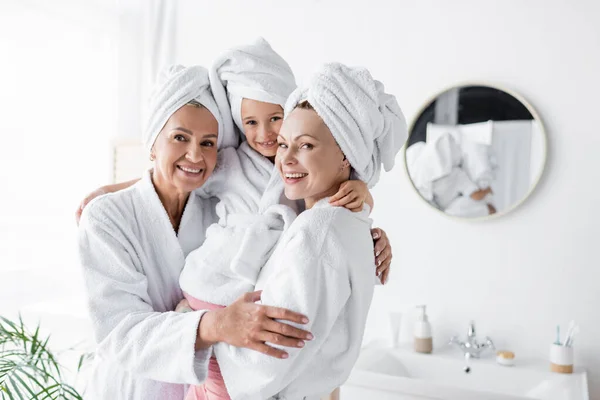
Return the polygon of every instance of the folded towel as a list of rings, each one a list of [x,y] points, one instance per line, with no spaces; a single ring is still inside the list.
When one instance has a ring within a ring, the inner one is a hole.
[[[284,59],[270,47],[269,43],[264,38],[258,38],[252,44],[238,46],[227,50],[214,61],[209,73],[211,85],[215,98],[221,109],[227,108],[240,131],[244,132],[241,117],[241,103],[244,98],[281,105],[283,108],[288,97],[296,87],[295,79],[292,70]],[[233,129],[232,125],[229,129]]]
[[[313,77],[308,85],[293,92],[286,104],[286,115],[292,112],[296,105],[303,100],[307,100],[326,124],[353,168],[356,178],[366,182],[369,187],[373,187],[378,181],[382,165],[387,172],[395,165],[395,158],[408,136],[405,118],[394,96],[384,92],[383,83],[373,79],[369,71],[363,68],[351,68],[338,63],[325,64]]]
[[[459,125],[460,133],[463,139],[471,142],[476,143],[483,145],[491,146],[493,137],[493,130],[494,120],[489,120],[485,122],[469,124],[465,124]]]
[[[460,126],[460,131],[463,139],[461,144],[462,158],[462,167],[469,176],[471,180],[477,184],[481,189],[490,187],[496,176],[497,163],[492,148],[492,144],[494,121],[490,121],[485,122]]]
[[[237,144],[237,138],[223,130],[223,118],[211,92],[209,82],[207,70],[200,66],[185,67],[181,65],[173,65],[160,72],[150,97],[148,108],[148,117],[143,134],[143,141],[149,152],[160,132],[170,117],[180,108],[192,100],[197,101],[209,110],[217,120],[219,126],[218,139],[218,147],[232,146]]]

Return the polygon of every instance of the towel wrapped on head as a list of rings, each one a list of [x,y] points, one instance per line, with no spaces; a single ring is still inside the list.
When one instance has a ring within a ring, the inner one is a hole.
[[[258,38],[252,43],[231,48],[220,55],[214,62],[209,73],[212,88],[215,98],[221,109],[229,109],[231,117],[242,134],[244,132],[241,115],[241,105],[244,98],[275,104],[279,104],[283,108],[288,97],[296,87],[294,75],[290,67],[284,59],[272,49],[268,42],[262,38]],[[232,125],[225,129],[234,129]]]
[[[362,180],[371,188],[378,182],[382,166],[387,172],[393,168],[396,155],[405,142],[408,136],[405,118],[394,96],[384,92],[384,85],[373,78],[366,68],[352,68],[339,63],[330,63],[324,65],[310,80],[307,86],[299,88],[290,95],[285,108],[285,116],[289,115],[299,103],[305,100],[309,102],[327,126],[353,168],[354,173],[353,178]]]
[[[173,65],[160,72],[149,100],[148,111],[148,118],[143,133],[143,141],[148,151],[150,151],[161,130],[172,115],[183,106],[193,100],[201,104],[211,112],[217,121],[219,126],[218,139],[218,148],[237,145],[237,137],[223,129],[224,123],[220,110],[212,95],[207,70],[200,66],[193,66],[187,67],[180,65]]]

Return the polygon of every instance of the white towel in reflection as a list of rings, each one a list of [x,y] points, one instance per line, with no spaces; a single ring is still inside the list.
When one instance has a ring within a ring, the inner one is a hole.
[[[469,176],[471,180],[477,184],[482,189],[490,187],[495,178],[495,171],[497,167],[497,162],[492,149],[493,120],[481,123],[462,125],[460,127],[460,131],[462,138],[461,146],[462,156],[462,167]]]
[[[433,197],[432,186],[433,181],[448,175],[451,171],[455,163],[454,159],[458,153],[455,140],[448,133],[434,142],[418,142],[409,147],[406,152],[406,159],[409,173],[411,180],[422,196],[428,200],[432,200]]]
[[[492,120],[480,123],[450,126],[428,123],[426,132],[427,142],[436,142],[441,138],[451,136],[460,149],[461,157],[461,164],[462,168],[472,181],[481,189],[489,188],[495,177],[495,171],[497,164],[491,148],[493,136],[493,122]]]
[[[460,135],[462,140],[466,140],[473,143],[477,143],[483,145],[491,146],[493,137],[493,126],[494,122],[491,120],[485,122],[469,124],[464,124],[458,125]]]
[[[420,194],[429,201],[435,200],[442,209],[457,196],[465,192],[471,193],[478,188],[460,168],[461,158],[461,150],[455,138],[449,131],[432,141],[415,143],[407,149],[406,157],[410,177]],[[442,205],[438,203],[437,198],[441,198]]]
[[[449,174],[433,182],[432,185],[433,198],[435,202],[442,210],[446,210],[458,197],[469,197],[471,194],[479,189],[469,178],[467,174],[458,166],[453,168]]]

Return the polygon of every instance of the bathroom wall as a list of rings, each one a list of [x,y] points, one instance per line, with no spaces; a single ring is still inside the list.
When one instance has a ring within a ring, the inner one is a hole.
[[[487,81],[516,91],[530,101],[544,120],[549,141],[547,168],[540,185],[529,200],[513,213],[492,221],[474,223],[447,218],[426,205],[413,190],[405,172],[403,156],[398,156],[396,169],[385,175],[374,191],[376,204],[373,216],[376,224],[388,232],[395,252],[390,284],[377,288],[366,339],[387,335],[387,312],[393,309],[409,312],[415,304],[428,304],[437,346],[442,346],[452,334],[465,334],[469,319],[475,319],[479,335],[490,335],[498,347],[514,350],[519,358],[546,358],[556,323],[566,324],[573,318],[582,326],[576,345],[577,364],[586,365],[590,374],[591,398],[600,398],[600,260],[597,241],[600,237],[600,156],[600,115],[598,97],[600,90],[600,3],[596,1],[523,0],[340,1],[329,0],[279,1],[204,1],[180,0],[176,51],[178,62],[207,64],[222,48],[262,35],[288,60],[300,81],[322,61],[336,61],[365,66],[395,94],[409,121],[415,119],[421,106],[435,94],[453,84],[465,81]],[[403,338],[410,338],[410,317],[405,316]]]

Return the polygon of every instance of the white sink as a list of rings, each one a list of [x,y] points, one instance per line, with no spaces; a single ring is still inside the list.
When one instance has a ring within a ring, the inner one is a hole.
[[[550,400],[589,400],[586,371],[576,368],[574,374],[559,374],[550,372],[548,363],[540,360],[532,361],[516,359],[516,366],[507,367],[496,364],[493,355],[489,353],[482,355],[482,359],[470,361],[471,370],[468,374],[464,372],[465,362],[458,349],[446,348],[429,355],[416,353],[409,347],[394,349],[377,346],[364,348],[348,380],[341,388],[341,400],[375,399],[380,400],[421,400],[426,399],[449,400],[522,400],[527,399]]]

